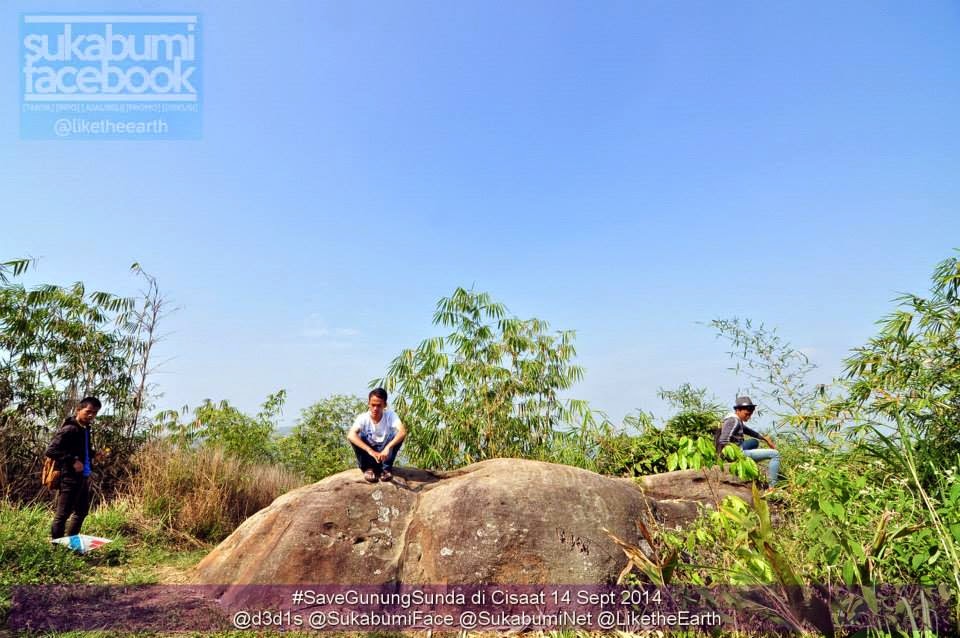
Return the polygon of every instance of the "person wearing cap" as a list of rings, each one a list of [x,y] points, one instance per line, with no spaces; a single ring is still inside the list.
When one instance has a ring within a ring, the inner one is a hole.
[[[770,487],[774,487],[778,478],[780,459],[780,455],[772,441],[768,436],[761,434],[746,426],[746,422],[750,420],[756,407],[748,396],[739,396],[736,400],[732,413],[726,416],[723,422],[718,440],[720,450],[729,443],[739,446],[746,456],[756,461],[769,460],[768,473],[768,482]],[[759,449],[759,439],[765,440],[770,449]],[[744,434],[753,438],[745,440]]]

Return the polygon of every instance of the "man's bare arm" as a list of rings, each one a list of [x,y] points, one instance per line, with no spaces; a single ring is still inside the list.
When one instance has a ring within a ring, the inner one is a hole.
[[[375,458],[377,453],[366,443],[360,438],[358,429],[352,429],[347,433],[347,438],[349,442],[363,450],[367,453]]]
[[[407,432],[406,428],[402,421],[398,418],[397,423],[397,432],[395,436],[384,449],[384,453],[388,453],[391,448],[398,446],[402,443],[406,436]]]

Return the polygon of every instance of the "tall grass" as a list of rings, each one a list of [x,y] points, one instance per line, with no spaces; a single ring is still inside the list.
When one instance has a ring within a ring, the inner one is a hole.
[[[281,467],[259,465],[237,459],[214,447],[184,448],[157,441],[144,447],[133,456],[129,492],[146,516],[157,519],[170,531],[205,541],[216,542],[224,538],[249,516],[271,503],[276,497],[304,483],[302,478]]]

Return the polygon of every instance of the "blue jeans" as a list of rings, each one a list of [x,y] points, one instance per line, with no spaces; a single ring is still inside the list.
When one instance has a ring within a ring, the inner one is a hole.
[[[771,487],[776,485],[778,477],[780,461],[780,455],[778,451],[773,449],[758,449],[759,445],[759,440],[752,438],[744,440],[741,444],[741,448],[745,456],[756,461],[769,460],[768,475],[768,482]]]
[[[402,446],[402,443],[391,448],[388,457],[384,460],[382,464],[376,461],[364,450],[351,443],[357,459],[358,465],[362,471],[369,469],[379,472],[382,470],[388,470],[392,472],[392,467],[399,450]],[[396,437],[396,433],[388,437],[382,442],[378,443],[367,438],[360,432],[360,438],[375,451],[380,452]]]

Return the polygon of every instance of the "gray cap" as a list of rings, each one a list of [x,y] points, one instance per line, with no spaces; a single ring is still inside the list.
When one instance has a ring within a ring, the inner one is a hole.
[[[741,396],[737,398],[733,409],[744,408],[754,408],[756,407],[751,400],[749,396]]]

